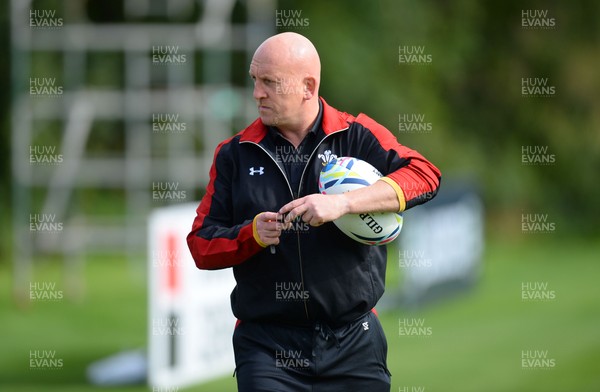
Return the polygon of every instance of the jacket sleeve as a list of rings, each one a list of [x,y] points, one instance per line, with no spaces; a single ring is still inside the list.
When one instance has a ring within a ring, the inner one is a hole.
[[[258,239],[255,229],[255,224],[253,220],[249,220],[242,222],[234,222],[233,213],[233,203],[232,184],[235,167],[230,151],[231,139],[220,144],[216,149],[206,193],[197,209],[191,232],[187,235],[187,243],[196,265],[199,269],[220,269],[230,267],[241,263],[260,251],[264,246]]]
[[[400,144],[390,131],[367,116],[361,113],[355,120],[372,134],[371,142],[362,144],[368,148],[369,162],[376,161],[381,168],[385,176],[381,179],[393,187],[396,191],[400,205],[400,212],[431,200],[437,193],[441,180],[441,171],[431,163],[418,152]]]

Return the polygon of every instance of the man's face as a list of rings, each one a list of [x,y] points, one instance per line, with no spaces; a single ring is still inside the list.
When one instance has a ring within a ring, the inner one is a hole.
[[[303,101],[304,92],[304,86],[301,79],[297,77],[290,71],[279,65],[275,61],[263,60],[264,57],[259,54],[254,57],[250,65],[250,69],[249,73],[254,83],[253,96],[257,104],[260,118],[265,125],[284,127],[292,125],[297,122]]]

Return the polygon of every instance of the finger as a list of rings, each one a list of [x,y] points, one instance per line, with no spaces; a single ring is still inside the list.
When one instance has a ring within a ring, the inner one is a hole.
[[[279,235],[275,235],[271,234],[263,233],[264,234],[260,237],[266,241],[263,242],[272,242],[279,239]]]
[[[282,225],[282,229],[284,230],[288,230],[292,228],[293,223],[291,222],[283,222]]]
[[[301,220],[307,223],[310,223],[313,218],[312,217],[312,213],[309,211],[307,211],[302,214],[301,215]]]
[[[274,212],[264,212],[259,215],[258,220],[265,222],[273,221],[277,221],[278,215],[278,213]]]
[[[310,218],[310,214],[309,216],[305,216],[308,212],[309,214],[309,209],[307,204],[303,204],[299,206],[290,211],[286,217],[286,222],[291,222],[300,217],[303,221],[308,222],[307,218]]]
[[[262,242],[269,246],[272,245],[278,245],[280,242],[279,238],[261,238]]]
[[[304,204],[305,199],[304,197],[302,198],[291,201],[282,207],[280,209],[278,212],[280,215],[284,215],[288,213],[297,207],[303,204]]]
[[[271,232],[281,232],[282,226],[283,225],[279,222],[275,221],[268,221],[264,222],[261,222],[257,223],[257,229],[260,233],[260,231]]]
[[[311,226],[317,227],[320,226],[324,224],[324,221],[320,219],[311,219],[311,221],[309,223],[310,227]]]
[[[325,221],[321,215],[316,211],[309,208],[306,208],[306,212],[302,215],[302,220],[307,223],[311,226],[318,226],[322,225]]]
[[[280,236],[282,232],[276,231],[259,231],[258,235],[264,243],[269,244],[269,245],[279,241]]]
[[[279,208],[281,209],[277,212],[281,215],[284,215],[288,213],[289,211],[295,207],[296,200],[294,200]]]

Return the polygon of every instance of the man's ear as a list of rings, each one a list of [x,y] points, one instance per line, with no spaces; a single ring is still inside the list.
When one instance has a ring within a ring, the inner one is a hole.
[[[304,98],[307,100],[312,98],[316,93],[316,81],[314,77],[308,76],[304,78],[303,82],[304,94]]]

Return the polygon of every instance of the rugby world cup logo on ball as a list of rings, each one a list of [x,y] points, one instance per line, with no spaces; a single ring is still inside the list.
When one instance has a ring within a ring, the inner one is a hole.
[[[384,212],[382,213],[348,214],[341,217],[333,222],[339,229],[351,238],[366,245],[384,245],[396,239],[401,230],[403,222],[402,214],[393,212]],[[340,157],[329,162],[321,171],[319,178],[319,189],[322,194],[340,194],[371,185],[383,176],[377,169],[367,162],[353,157]]]

